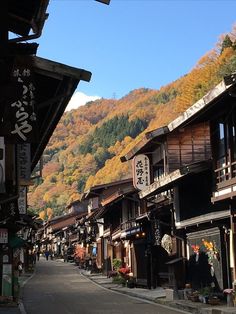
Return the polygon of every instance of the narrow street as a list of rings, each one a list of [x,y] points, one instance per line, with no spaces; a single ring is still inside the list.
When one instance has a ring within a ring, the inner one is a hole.
[[[28,314],[77,314],[103,314],[107,313],[112,314],[124,314],[128,313],[145,314],[170,314],[181,313],[177,310],[174,310],[139,299],[111,291],[97,285],[79,273],[79,269],[72,264],[48,260],[42,258],[37,264],[35,275],[25,285],[23,291],[23,301],[25,312]]]

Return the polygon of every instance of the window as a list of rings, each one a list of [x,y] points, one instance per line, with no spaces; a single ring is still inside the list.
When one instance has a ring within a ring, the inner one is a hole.
[[[236,125],[235,112],[231,112],[231,114],[227,115],[218,120],[215,126],[215,131],[213,128],[213,134],[215,138],[215,142],[212,148],[215,150],[216,166],[218,170],[217,174],[218,182],[220,182],[231,179],[235,174],[236,166],[236,162],[234,166],[234,162],[236,161]]]
[[[153,165],[153,173],[154,181],[158,181],[160,178],[164,176],[164,163],[163,159],[157,164]]]
[[[218,125],[218,129],[217,131],[218,135],[217,144],[217,168],[219,168],[225,166],[226,162],[227,153],[226,150],[226,143],[225,130],[225,126],[224,124],[220,122]]]

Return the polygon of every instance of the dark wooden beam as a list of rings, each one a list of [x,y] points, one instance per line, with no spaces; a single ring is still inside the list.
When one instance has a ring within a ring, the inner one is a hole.
[[[6,57],[8,54],[8,48],[7,50],[8,42],[8,0],[1,0],[0,3],[0,58]]]
[[[110,5],[108,4],[110,4],[110,0],[96,0],[94,1],[100,2],[104,4]]]

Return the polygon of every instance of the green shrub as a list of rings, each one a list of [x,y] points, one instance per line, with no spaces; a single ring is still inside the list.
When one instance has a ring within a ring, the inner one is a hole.
[[[122,261],[119,259],[113,259],[112,263],[113,269],[117,271],[122,265]]]
[[[122,285],[126,285],[126,281],[125,278],[122,277],[118,275],[118,276],[113,277],[112,282],[118,284]]]

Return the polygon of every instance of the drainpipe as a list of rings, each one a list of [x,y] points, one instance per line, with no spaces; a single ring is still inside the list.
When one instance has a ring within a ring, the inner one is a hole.
[[[17,16],[16,19],[19,19],[17,20],[22,21],[30,25],[34,33],[35,34],[19,37],[13,38],[8,41],[11,42],[19,42],[31,40],[39,38],[41,36],[45,21],[46,21],[49,15],[48,13],[45,13],[49,2],[49,0],[44,0],[41,5],[38,12],[37,16],[34,17],[32,21],[29,21],[25,19],[21,18]],[[9,16],[14,17],[16,17],[12,14]],[[37,23],[38,21],[38,25]]]

